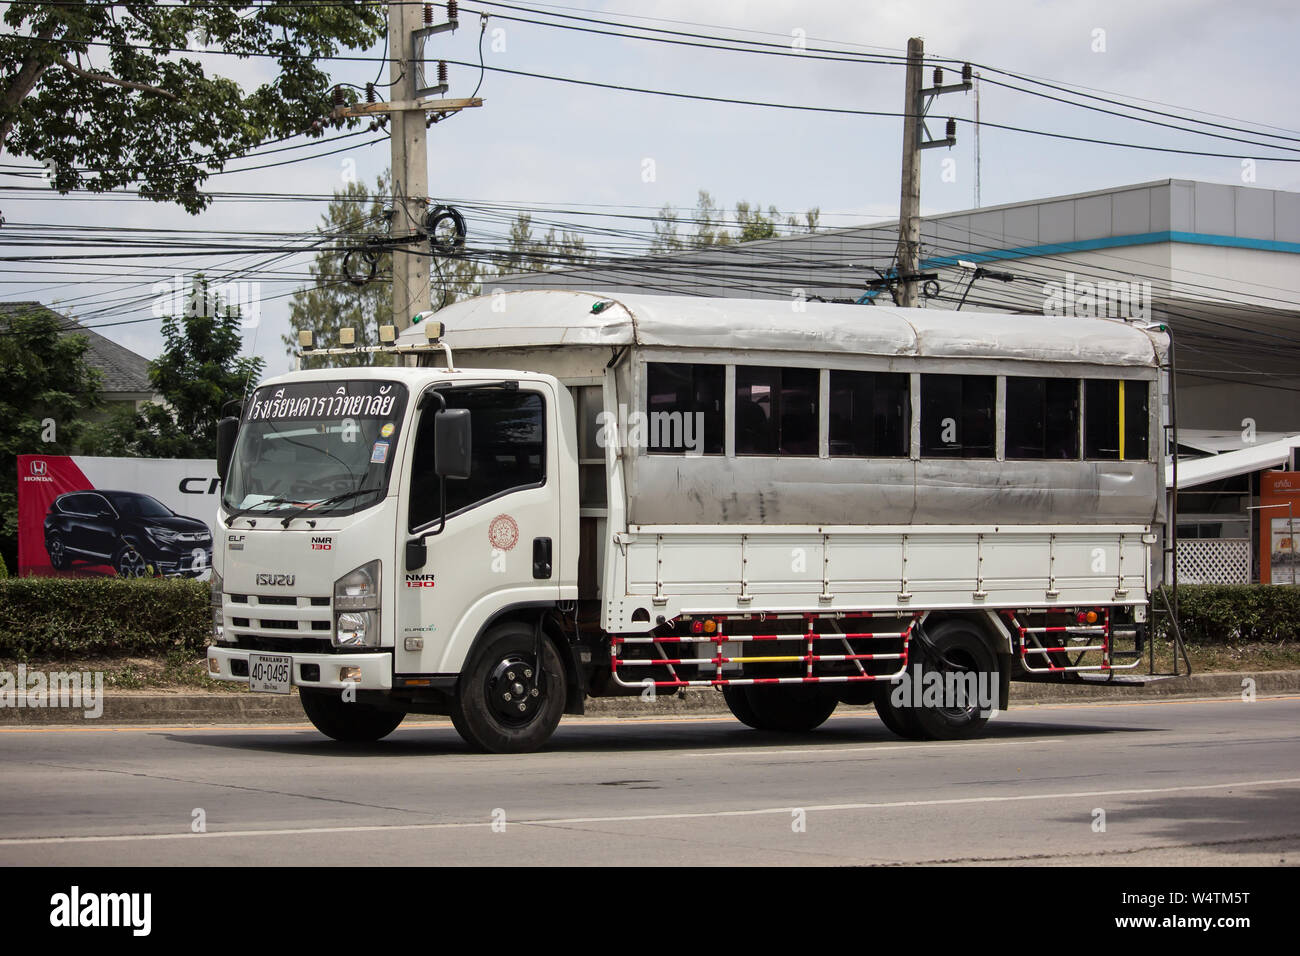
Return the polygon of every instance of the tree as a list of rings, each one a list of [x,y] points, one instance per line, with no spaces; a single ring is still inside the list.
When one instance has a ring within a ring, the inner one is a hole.
[[[565,231],[559,233],[553,225],[542,238],[534,238],[532,230],[532,216],[520,211],[511,225],[509,247],[506,257],[499,264],[497,273],[502,275],[520,272],[540,271],[582,265],[589,260],[584,240],[578,234]]]
[[[369,49],[387,29],[382,5],[374,3],[266,4],[218,0],[189,4],[18,2],[5,4],[6,29],[0,37],[0,149],[41,162],[50,172],[50,183],[62,192],[83,189],[99,192],[138,183],[141,196],[177,203],[193,214],[211,201],[198,190],[211,173],[265,141],[323,134],[332,105],[332,80],[316,63],[346,51]],[[208,72],[196,53],[224,53],[243,61],[254,56],[272,56],[276,78],[248,92],[233,78]],[[359,99],[355,90],[344,91],[348,103]]]
[[[778,237],[781,233],[779,224],[784,224],[786,236],[817,232],[821,211],[815,207],[805,213],[802,222],[793,215],[783,218],[776,206],[769,206],[765,215],[761,205],[743,201],[737,203],[734,220],[739,227],[734,235],[726,229],[726,210],[718,207],[709,192],[700,189],[693,216],[688,222],[694,227],[693,232],[683,236],[681,230],[682,222],[674,206],[667,204],[661,208],[652,224],[653,236],[650,243],[651,254],[669,254],[691,249],[703,249]]]
[[[148,403],[138,410],[120,413],[114,421],[116,436],[106,447],[110,453],[144,457],[175,458],[214,458],[216,453],[216,424],[223,415],[232,413],[231,403],[239,402],[257,381],[265,365],[261,358],[242,355],[241,314],[211,291],[201,275],[192,284],[185,315],[164,318],[162,328],[166,345],[160,357],[150,363],[150,379],[155,391],[163,397],[164,403]]]
[[[66,325],[58,315],[42,307],[11,313],[0,331],[0,365],[6,372],[0,379],[0,550],[12,567],[17,567],[17,455],[22,454],[69,454],[89,450],[83,443],[93,438],[94,430],[86,423],[86,413],[101,407],[100,374],[85,362],[89,344],[86,336],[61,334]]]
[[[372,191],[361,182],[352,182],[335,192],[317,231],[327,241],[318,252],[310,268],[312,284],[295,292],[290,302],[290,335],[281,336],[288,354],[293,355],[298,350],[297,330],[311,330],[318,345],[337,345],[339,328],[353,327],[357,346],[379,345],[379,327],[392,323],[391,253],[379,253],[373,278],[358,286],[347,280],[349,271],[359,279],[369,275],[369,268],[356,253],[348,264],[349,253],[360,249],[368,236],[385,234],[391,213],[390,176],[386,171],[379,176]],[[435,310],[478,292],[479,266],[468,258],[436,257],[431,260],[433,306]],[[304,361],[326,363],[331,367],[384,366],[396,364],[393,354],[377,352],[336,355]]]

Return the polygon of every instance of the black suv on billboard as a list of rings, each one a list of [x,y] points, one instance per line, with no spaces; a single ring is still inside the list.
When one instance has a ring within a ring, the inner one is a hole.
[[[45,547],[54,570],[68,570],[74,560],[111,565],[119,575],[130,577],[169,575],[197,576],[210,567],[213,547],[212,533],[203,521],[177,514],[150,495],[127,491],[95,490],[62,494],[53,502],[44,522]]]

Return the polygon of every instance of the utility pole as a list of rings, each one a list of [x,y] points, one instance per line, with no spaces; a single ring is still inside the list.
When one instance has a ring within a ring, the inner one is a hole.
[[[392,318],[399,332],[409,325],[413,316],[431,308],[430,257],[421,254],[421,240],[424,236],[424,217],[428,192],[426,127],[423,109],[395,107],[391,113],[391,176],[393,192],[393,215],[390,234],[394,239],[407,238],[408,242],[393,245],[391,252],[393,281],[392,300]],[[394,107],[401,102],[416,101],[415,63],[411,40],[413,33],[422,26],[421,6],[415,3],[388,3],[391,95]]]
[[[918,296],[920,253],[920,197],[921,151],[930,148],[954,146],[956,142],[956,124],[954,119],[948,118],[944,139],[930,140],[925,123],[925,117],[933,98],[944,93],[970,90],[973,70],[969,64],[962,66],[963,83],[942,86],[942,69],[936,68],[934,72],[934,87],[927,89],[922,88],[922,73],[924,66],[924,46],[922,38],[910,38],[908,44],[904,120],[897,271],[898,279],[896,302],[902,307],[916,307]]]
[[[393,280],[392,319],[399,332],[409,326],[414,315],[431,309],[430,249],[426,215],[428,211],[428,162],[426,132],[431,123],[460,110],[484,105],[482,99],[426,99],[428,95],[446,93],[446,63],[438,63],[438,84],[426,85],[424,78],[424,43],[432,35],[458,28],[458,5],[457,0],[447,0],[447,22],[432,25],[432,4],[405,2],[388,4],[391,101],[335,107],[334,117],[354,117],[387,114],[391,117],[391,172],[394,194],[390,238],[384,249],[391,252]]]
[[[897,270],[900,276],[910,277],[918,271],[919,261],[920,227],[921,116],[919,108],[924,45],[922,38],[910,38],[908,42],[905,93],[899,236],[897,251]],[[917,298],[916,283],[907,277],[899,281],[897,303],[903,307],[915,307]]]

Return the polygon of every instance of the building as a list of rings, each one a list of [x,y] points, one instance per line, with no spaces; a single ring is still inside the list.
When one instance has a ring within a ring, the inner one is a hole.
[[[921,271],[934,277],[924,285],[923,307],[969,311],[975,323],[980,309],[1085,316],[1100,315],[1167,324],[1175,339],[1180,461],[1184,463],[1179,501],[1183,578],[1235,581],[1259,576],[1259,490],[1264,472],[1292,461],[1300,437],[1300,193],[1171,179],[924,217]],[[800,302],[816,297],[867,303],[886,295],[898,234],[896,221],[592,266],[502,277],[484,291],[554,288],[789,299],[795,323]]]
[[[0,302],[0,326],[5,325],[11,317],[23,314],[40,313],[56,318],[64,328],[64,334],[77,334],[85,337],[89,344],[85,357],[87,364],[99,371],[101,376],[101,389],[104,405],[90,416],[94,420],[104,420],[117,409],[123,407],[139,408],[146,402],[162,402],[162,397],[154,392],[149,376],[149,360],[36,301]]]

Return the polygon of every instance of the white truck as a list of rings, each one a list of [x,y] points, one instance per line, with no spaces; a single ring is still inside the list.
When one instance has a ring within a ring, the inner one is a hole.
[[[887,727],[906,738],[972,737],[1007,700],[1009,681],[1116,682],[1143,660],[1152,590],[1161,577],[1167,500],[1162,461],[1169,415],[1169,340],[1162,330],[1120,321],[751,300],[546,291],[495,294],[461,302],[384,339],[399,366],[305,369],[265,381],[219,429],[220,502],[213,565],[210,676],[267,693],[297,692],[314,726],[339,741],[379,740],[411,713],[448,715],[471,747],[499,753],[541,748],[565,713],[582,713],[587,697],[716,688],[738,719],[760,730],[805,732],[824,722],[838,705],[874,705]],[[350,348],[306,348],[303,355],[327,357]]]

